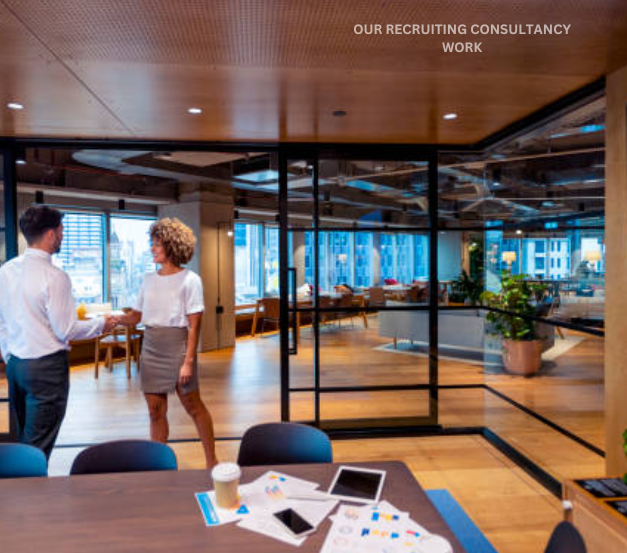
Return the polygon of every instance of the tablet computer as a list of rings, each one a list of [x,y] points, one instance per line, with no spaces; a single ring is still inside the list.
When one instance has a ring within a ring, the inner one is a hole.
[[[369,503],[378,502],[379,500],[385,477],[385,471],[358,467],[340,466],[328,490],[329,495],[351,501],[363,503]]]

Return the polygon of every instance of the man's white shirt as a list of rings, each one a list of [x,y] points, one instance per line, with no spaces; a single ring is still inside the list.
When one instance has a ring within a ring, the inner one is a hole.
[[[9,261],[0,268],[0,346],[5,362],[11,354],[21,359],[36,359],[63,350],[69,349],[68,341],[92,338],[102,333],[104,322],[102,318],[86,321],[77,320],[76,309],[71,291],[71,281],[67,274],[52,264],[51,255],[41,250],[29,248],[24,254]]]

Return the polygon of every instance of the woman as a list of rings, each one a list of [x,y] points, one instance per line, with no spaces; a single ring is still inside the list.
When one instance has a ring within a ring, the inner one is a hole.
[[[202,281],[196,273],[182,267],[192,259],[196,241],[192,230],[177,219],[164,218],[154,223],[150,228],[151,250],[154,262],[161,266],[157,272],[147,274],[142,284],[134,309],[120,319],[120,323],[132,325],[142,322],[145,327],[140,366],[141,384],[148,405],[150,417],[151,439],[165,443],[169,433],[167,414],[168,393],[175,391],[188,414],[192,417],[203,445],[208,469],[217,464],[212,419],[200,396],[199,390],[196,352],[204,306]]]

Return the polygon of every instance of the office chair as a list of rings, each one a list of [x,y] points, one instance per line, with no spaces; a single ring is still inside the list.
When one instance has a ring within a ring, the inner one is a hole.
[[[177,461],[174,452],[168,445],[147,440],[118,440],[104,443],[89,447],[80,453],[73,462],[70,472],[71,475],[147,471],[177,470]]]
[[[0,478],[41,477],[48,474],[46,457],[40,449],[30,445],[18,443],[5,443],[0,445]]]
[[[586,553],[586,548],[582,537],[578,530],[569,522],[563,521],[557,525],[553,531],[544,553]]]
[[[305,463],[327,463],[332,462],[332,450],[331,443],[327,435],[322,431],[310,426],[293,423],[267,423],[251,427],[245,433],[241,442],[238,458],[238,465],[243,466]]]

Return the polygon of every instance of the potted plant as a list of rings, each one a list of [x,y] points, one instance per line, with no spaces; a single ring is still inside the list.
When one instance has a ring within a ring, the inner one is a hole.
[[[481,296],[484,305],[501,310],[489,312],[486,317],[494,332],[501,335],[502,339],[504,364],[507,371],[516,374],[527,376],[535,374],[541,366],[542,341],[537,334],[535,321],[523,318],[517,315],[535,315],[535,304],[544,294],[547,287],[543,284],[530,282],[525,280],[526,275],[512,275],[507,271],[503,271],[501,278],[501,290],[497,293],[486,291]]]
[[[463,269],[458,278],[451,283],[451,293],[449,298],[450,302],[470,305],[474,306],[480,303],[484,285],[482,279],[470,277],[466,271]]]

